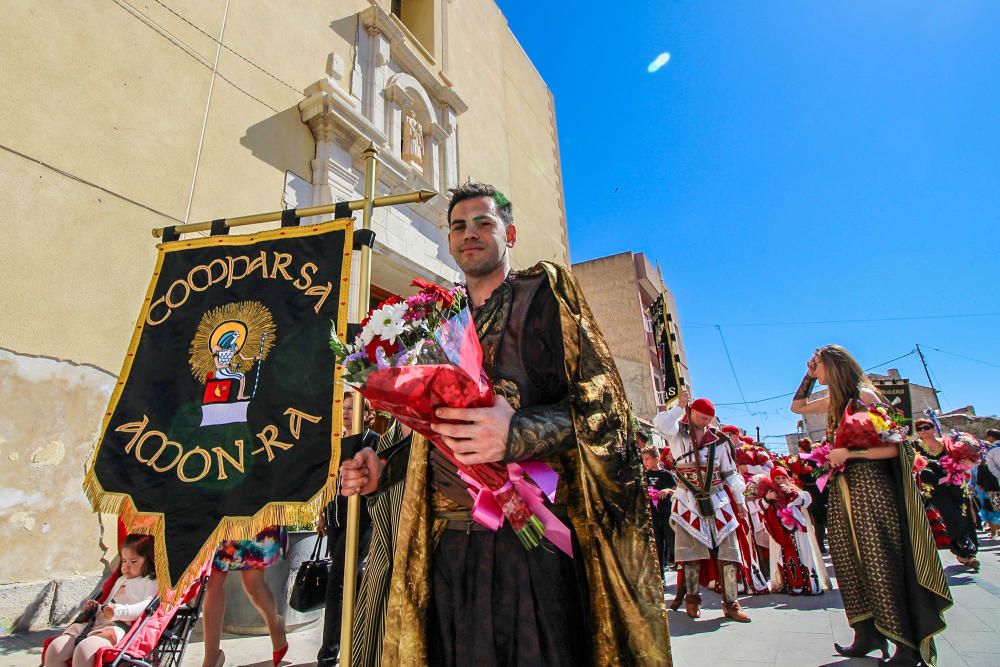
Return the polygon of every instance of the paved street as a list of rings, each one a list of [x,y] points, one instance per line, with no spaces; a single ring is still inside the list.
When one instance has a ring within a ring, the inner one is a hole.
[[[850,643],[852,634],[846,622],[838,593],[834,591],[817,597],[761,596],[742,600],[754,621],[745,625],[723,620],[718,596],[706,591],[702,618],[694,622],[682,612],[669,612],[675,664],[679,667],[850,666],[872,666],[876,664],[872,659],[845,659],[834,654],[833,642]],[[942,552],[956,605],[947,614],[948,628],[938,639],[940,667],[997,667],[1000,663],[1000,542],[982,539],[980,556],[983,566],[978,576],[952,563],[954,558],[947,552]],[[55,631],[0,637],[0,664],[11,667],[36,667],[39,663],[41,641]],[[230,637],[223,641],[228,666],[270,667],[270,646],[267,637]],[[317,623],[289,635],[290,649],[283,664],[287,667],[313,665],[321,630]],[[198,667],[202,656],[202,644],[197,634],[185,659],[185,665]],[[671,586],[667,592],[671,599],[674,591]]]
[[[682,612],[669,612],[675,664],[679,667],[797,666],[871,666],[877,664],[871,659],[846,659],[834,653],[833,643],[850,644],[853,635],[844,615],[839,593],[835,590],[816,597],[796,597],[773,595],[743,598],[743,603],[752,619],[750,625],[723,620],[719,598],[713,593],[704,593],[703,617],[695,622]],[[954,564],[954,558],[949,552],[941,552],[955,604],[946,614],[947,628],[937,639],[940,667],[997,667],[1000,663],[1000,542],[984,539],[981,543],[980,557],[982,568],[979,574],[971,575],[967,569]],[[672,600],[674,590],[672,586],[668,591]]]

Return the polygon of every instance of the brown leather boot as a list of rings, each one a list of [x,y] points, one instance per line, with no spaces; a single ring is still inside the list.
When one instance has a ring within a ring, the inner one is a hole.
[[[694,618],[701,618],[700,606],[702,600],[701,596],[697,594],[692,595],[687,593],[684,598],[686,612],[689,617]]]
[[[741,623],[747,623],[751,622],[750,617],[745,614],[738,600],[730,603],[724,601],[722,605],[725,617]]]
[[[670,609],[673,611],[678,611],[680,607],[684,600],[685,594],[684,596],[683,590],[679,590],[670,605]]]

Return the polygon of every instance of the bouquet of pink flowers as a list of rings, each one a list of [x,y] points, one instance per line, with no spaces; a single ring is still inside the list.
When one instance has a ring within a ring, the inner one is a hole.
[[[461,463],[430,425],[443,421],[434,416],[439,407],[477,408],[493,406],[494,390],[482,367],[482,351],[471,315],[466,305],[467,295],[462,285],[450,290],[417,278],[411,283],[421,291],[404,300],[392,296],[380,304],[361,322],[361,330],[353,344],[344,344],[332,330],[330,345],[339,363],[345,367],[345,380],[360,391],[376,409],[389,413],[426,438],[456,466],[475,501],[471,518],[495,532],[507,519],[526,549],[537,547],[543,535],[568,554],[573,555],[569,530],[546,508],[543,497],[554,503],[558,475],[546,464],[536,461],[466,465]]]
[[[828,482],[830,477],[833,472],[841,470],[844,466],[833,466],[829,460],[829,454],[833,447],[828,441],[824,441],[820,445],[814,446],[810,453],[802,454],[800,458],[813,462],[816,466],[811,474],[815,476],[817,488],[822,492]]]
[[[649,485],[651,486],[647,486],[647,494],[650,500],[653,507],[658,509],[659,497],[659,490],[655,486]]]
[[[954,430],[945,440],[945,448],[946,452],[940,459],[941,466],[946,474],[938,482],[964,486],[971,480],[971,471],[978,466],[982,458],[982,447],[980,442],[974,435]]]

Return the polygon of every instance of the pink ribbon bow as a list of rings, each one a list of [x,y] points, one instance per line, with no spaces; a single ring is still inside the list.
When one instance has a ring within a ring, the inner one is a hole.
[[[652,504],[655,509],[658,509],[659,495],[659,491],[653,486],[647,486],[647,492]]]
[[[554,502],[559,478],[558,474],[548,465],[539,461],[530,460],[517,463],[506,464],[510,480],[501,490],[512,486],[525,502],[545,528],[544,536],[567,555],[573,557],[572,542],[569,528],[556,517],[545,504],[543,499],[547,497],[550,502]],[[460,477],[471,486],[468,490],[474,501],[471,519],[495,532],[503,525],[505,517],[493,491],[472,478],[459,471]],[[531,481],[525,479],[524,474],[530,475]]]
[[[821,468],[829,468],[816,478],[816,484],[819,491],[822,492],[827,484],[833,472],[843,470],[843,466],[832,466],[828,460],[828,456],[832,448],[828,444],[815,448],[812,452],[800,455],[800,458],[811,461]]]

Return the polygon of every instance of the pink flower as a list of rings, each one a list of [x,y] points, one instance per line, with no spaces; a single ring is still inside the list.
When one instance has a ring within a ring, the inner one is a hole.
[[[800,528],[800,526],[791,508],[786,506],[778,509],[777,511],[781,524],[788,530],[793,532]]]
[[[411,308],[425,308],[433,305],[435,301],[435,297],[431,294],[427,292],[421,292],[406,299],[407,306]]]
[[[455,295],[449,290],[435,283],[430,282],[420,278],[415,278],[410,285],[420,288],[422,292],[433,296],[435,300],[441,304],[443,308],[450,308],[455,300]]]

